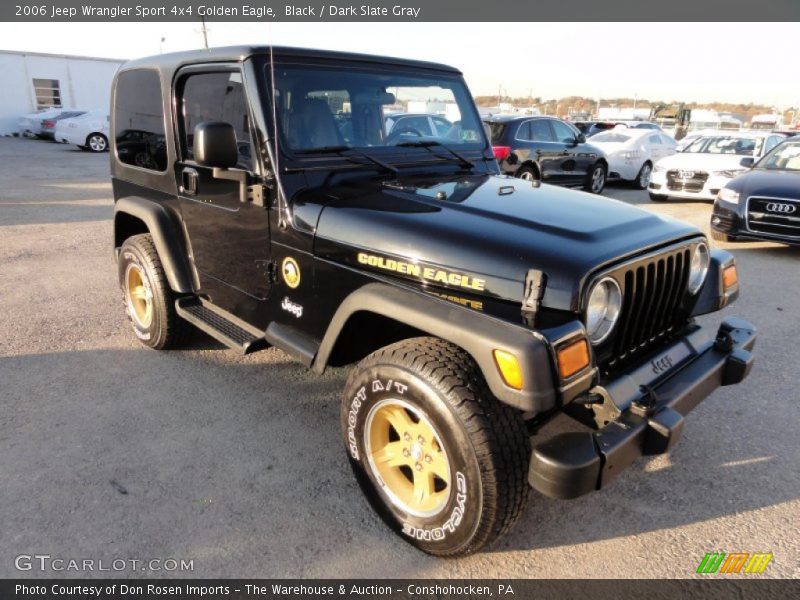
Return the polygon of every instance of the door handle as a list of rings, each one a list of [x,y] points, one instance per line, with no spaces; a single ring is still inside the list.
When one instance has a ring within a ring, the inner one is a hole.
[[[181,177],[181,185],[182,191],[185,195],[192,196],[197,195],[198,185],[198,173],[195,169],[187,167],[182,170]]]

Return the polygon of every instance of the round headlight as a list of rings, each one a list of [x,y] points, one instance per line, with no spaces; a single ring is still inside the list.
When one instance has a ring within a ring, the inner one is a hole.
[[[586,325],[587,333],[591,342],[596,345],[605,340],[613,329],[619,317],[622,304],[622,294],[618,284],[612,277],[607,277],[595,283],[590,294],[586,309]]]
[[[704,242],[700,242],[696,247],[691,261],[689,279],[688,290],[690,294],[696,294],[700,289],[704,282],[708,272],[710,261],[710,256],[708,247]]]

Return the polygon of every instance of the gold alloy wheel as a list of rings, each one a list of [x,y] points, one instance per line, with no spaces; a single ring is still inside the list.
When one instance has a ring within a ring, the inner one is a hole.
[[[151,290],[145,283],[144,276],[140,268],[134,264],[129,264],[127,268],[125,279],[126,285],[126,298],[132,316],[139,326],[145,329],[149,328],[152,322],[153,314],[153,299]]]
[[[429,420],[420,410],[401,400],[387,399],[377,403],[368,414],[364,431],[365,445],[369,465],[390,500],[400,509],[410,514],[424,517],[436,515],[446,506],[450,496],[450,467],[445,448]]]

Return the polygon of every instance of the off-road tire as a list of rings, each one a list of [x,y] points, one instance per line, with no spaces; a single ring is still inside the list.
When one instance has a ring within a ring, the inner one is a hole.
[[[430,554],[440,556],[461,556],[475,552],[509,531],[523,512],[530,494],[527,476],[530,453],[529,437],[520,413],[493,397],[477,365],[468,353],[456,346],[438,338],[420,337],[399,342],[377,351],[362,360],[351,374],[345,387],[341,411],[342,430],[349,459],[359,484],[375,510],[387,524],[409,543]],[[370,411],[385,402],[392,402],[395,397],[425,414],[444,445],[449,464],[451,493],[439,513],[429,516],[416,516],[401,509],[389,498],[367,456],[365,434]]]
[[[139,234],[129,238],[122,244],[118,262],[118,275],[126,313],[131,323],[136,337],[146,346],[160,350],[180,347],[186,340],[191,330],[190,324],[179,317],[175,310],[175,296],[170,288],[161,262],[150,234]],[[126,279],[129,265],[133,265],[141,271],[143,281],[152,294],[152,317],[148,326],[143,327],[131,313],[132,309],[126,290]]]
[[[667,200],[668,196],[660,194],[649,193],[649,197],[651,201],[659,202],[663,202]]]
[[[592,167],[587,174],[583,187],[584,191],[595,194],[601,194],[604,189],[607,182],[607,167],[601,162],[597,162]]]

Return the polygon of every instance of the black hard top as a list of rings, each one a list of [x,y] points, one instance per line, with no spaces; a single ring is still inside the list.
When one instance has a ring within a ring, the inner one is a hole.
[[[123,64],[121,69],[142,68],[157,68],[161,70],[173,70],[185,65],[210,62],[236,62],[244,60],[253,55],[269,56],[271,51],[276,58],[287,58],[320,59],[347,62],[372,63],[382,65],[394,65],[414,68],[447,72],[453,74],[462,74],[459,70],[447,65],[430,62],[372,55],[303,48],[276,46],[232,46],[157,55],[132,60]]]

